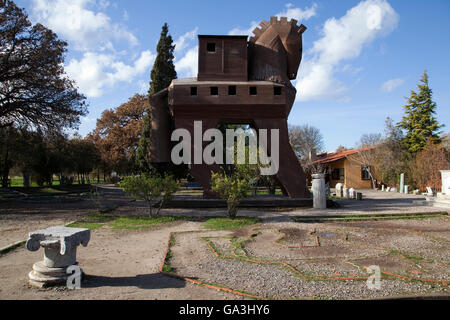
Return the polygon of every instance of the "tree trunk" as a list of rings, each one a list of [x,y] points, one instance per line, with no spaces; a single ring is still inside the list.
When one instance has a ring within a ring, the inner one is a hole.
[[[269,188],[269,195],[275,195],[276,193],[276,187],[272,186],[270,187]]]
[[[375,180],[371,172],[370,171],[369,169],[368,172],[370,176],[372,187],[373,189],[377,189],[376,188]]]
[[[228,213],[229,218],[234,219],[235,219],[237,215],[238,207],[239,202],[237,201],[227,201],[227,205]]]
[[[9,167],[4,166],[6,167],[2,170],[2,188],[8,188],[9,172]]]
[[[9,151],[7,146],[5,146],[5,155],[3,161],[3,169],[1,173],[2,175],[2,188],[8,188],[8,186],[9,170],[10,170],[8,162]]]
[[[22,171],[23,180],[23,184],[24,188],[29,188],[31,185],[31,176],[29,172],[27,171]]]
[[[147,201],[149,208],[149,216],[150,218],[153,217],[152,207],[152,203],[151,200],[149,200]]]
[[[1,160],[4,164],[0,166],[2,169],[1,175],[2,177],[1,181],[2,185],[2,188],[7,188],[8,186],[9,167],[8,160],[9,155],[8,140],[9,136],[8,132],[8,128],[4,127],[2,129],[4,137],[2,152],[3,152],[4,156]]]

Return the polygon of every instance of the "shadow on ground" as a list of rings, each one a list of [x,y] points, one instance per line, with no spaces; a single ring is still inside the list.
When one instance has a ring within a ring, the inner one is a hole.
[[[176,279],[169,277],[159,273],[150,274],[138,275],[132,277],[110,277],[91,275],[85,275],[81,285],[86,288],[109,287],[130,287],[134,286],[141,289],[155,289],[178,288],[183,288],[187,285],[184,280]]]

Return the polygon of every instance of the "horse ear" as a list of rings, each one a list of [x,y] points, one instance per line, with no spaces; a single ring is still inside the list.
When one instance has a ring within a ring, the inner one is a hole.
[[[301,24],[298,30],[298,32],[300,35],[304,33],[303,32],[307,30],[307,27],[302,24]]]
[[[263,29],[261,29],[257,27],[251,32],[257,37],[261,36],[262,32],[263,34],[262,30]]]

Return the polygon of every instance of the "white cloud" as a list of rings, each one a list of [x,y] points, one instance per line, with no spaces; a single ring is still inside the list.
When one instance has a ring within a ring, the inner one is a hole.
[[[136,46],[139,42],[132,32],[123,24],[114,22],[104,11],[109,7],[118,10],[116,2],[111,2],[107,0],[32,0],[32,18],[48,27],[58,34],[60,38],[68,41],[70,48],[79,51],[65,66],[66,73],[75,80],[80,91],[90,98],[99,97],[119,83],[124,82],[129,83],[135,81],[137,90],[141,90],[142,86],[135,78],[149,71],[156,56],[148,50],[139,52]],[[126,22],[129,18],[128,12],[123,10],[122,21]],[[124,61],[124,57],[128,57],[128,61]]]
[[[134,61],[132,65],[128,65],[120,61],[117,61],[114,55],[108,54],[101,54],[93,52],[86,52],[80,60],[72,59],[66,67],[66,72],[71,78],[75,80],[81,92],[85,94],[89,97],[100,97],[104,92],[104,90],[113,86],[119,82],[131,82],[133,78],[148,71],[156,56],[147,50],[142,52],[139,58]]]
[[[192,30],[179,37],[174,43],[175,45],[175,53],[183,51],[184,49],[188,47],[188,42],[194,40],[195,40],[196,36],[198,32],[198,27],[197,27]]]
[[[286,17],[289,19],[294,19],[300,22],[304,20],[307,20],[316,15],[316,11],[317,5],[315,2],[310,8],[305,8],[304,10],[300,8],[296,8],[292,3],[288,3],[285,10],[275,15],[278,17]]]
[[[330,99],[335,99],[342,100],[342,95],[347,89],[344,84],[335,78],[335,74],[340,67],[340,63],[346,60],[357,58],[361,53],[364,47],[378,37],[387,35],[397,26],[398,20],[398,15],[389,4],[386,0],[366,0],[347,11],[345,15],[339,19],[333,18],[328,19],[323,26],[321,38],[314,42],[313,48],[307,52],[307,57],[303,60],[301,68],[299,73],[301,77],[296,85],[298,91],[297,98],[303,101],[309,100]]]
[[[110,4],[111,3],[107,0],[99,0],[97,4],[98,7],[103,10],[107,8]]]
[[[96,118],[86,117],[81,117],[80,119],[82,124],[91,124],[93,123],[94,125],[97,119]]]
[[[112,22],[110,17],[102,12],[95,12],[88,8],[92,7],[104,10],[109,6],[109,2],[104,0],[97,1],[95,0],[33,0],[33,18],[51,29],[55,32],[63,39],[74,45],[75,48],[81,50],[96,50],[108,48],[113,48],[113,41],[120,41],[124,40],[133,46],[138,44],[136,37],[124,26]]]
[[[139,90],[137,91],[141,94],[145,94],[148,93],[149,89],[149,83],[148,81],[140,80],[139,79],[138,84]]]
[[[198,70],[198,46],[196,42],[194,42],[198,33],[198,26],[192,30],[179,37],[175,42],[175,53],[176,57],[174,62],[178,77],[196,77]],[[195,43],[194,47],[191,46]]]
[[[197,76],[198,68],[198,45],[188,50],[184,56],[180,59],[175,61],[175,67],[179,77],[195,77]]]
[[[381,90],[385,92],[391,92],[395,89],[400,86],[404,83],[404,80],[400,78],[395,78],[397,79],[392,79],[387,81],[381,86]]]
[[[316,15],[316,9],[317,5],[315,3],[309,8],[302,9],[300,8],[294,7],[294,5],[290,3],[285,5],[286,9],[279,13],[275,14],[275,16],[280,17],[287,17],[290,21],[290,19],[294,19],[300,22],[307,20]],[[230,35],[252,35],[255,28],[258,27],[260,22],[252,21],[249,28],[234,28],[227,33]]]
[[[253,30],[257,27],[259,26],[259,22],[253,21],[252,21],[249,28],[245,29],[239,28],[234,28],[228,32],[228,35],[252,35]]]

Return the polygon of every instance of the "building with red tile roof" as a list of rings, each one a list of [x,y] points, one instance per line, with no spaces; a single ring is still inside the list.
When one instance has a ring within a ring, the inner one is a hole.
[[[367,166],[364,162],[364,152],[372,152],[376,148],[372,146],[370,147],[355,149],[351,149],[340,152],[328,153],[323,153],[316,156],[316,159],[311,163],[314,165],[321,165],[325,166],[326,174],[326,181],[330,183],[330,187],[335,187],[337,183],[342,183],[345,187],[359,189],[371,188],[372,184]]]

